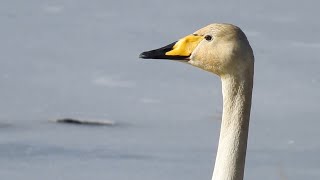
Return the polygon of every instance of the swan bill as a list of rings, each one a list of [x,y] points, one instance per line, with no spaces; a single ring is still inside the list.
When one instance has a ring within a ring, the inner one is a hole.
[[[189,35],[179,40],[161,48],[141,53],[139,57],[145,59],[161,59],[180,60],[189,60],[189,58],[194,50],[203,38],[203,36],[195,35]]]

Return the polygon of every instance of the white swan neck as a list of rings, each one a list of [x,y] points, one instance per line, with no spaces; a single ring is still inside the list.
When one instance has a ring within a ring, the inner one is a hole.
[[[221,126],[218,149],[215,164],[212,180],[242,180],[244,175],[245,160],[246,154],[248,134],[250,114],[253,80],[253,75],[249,74],[248,77],[241,78],[234,76],[225,76],[221,77],[222,82],[223,104],[223,112]]]

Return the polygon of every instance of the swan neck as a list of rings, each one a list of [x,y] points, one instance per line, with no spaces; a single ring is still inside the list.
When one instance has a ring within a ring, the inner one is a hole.
[[[221,126],[218,149],[216,159],[212,180],[242,180],[244,175],[245,161],[247,145],[248,134],[250,114],[252,93],[253,81],[253,74],[248,74],[248,76],[241,77],[237,76],[225,76],[221,77],[222,82],[223,104],[223,112]]]

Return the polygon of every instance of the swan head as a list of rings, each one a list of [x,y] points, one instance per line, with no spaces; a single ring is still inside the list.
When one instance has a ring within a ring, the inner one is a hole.
[[[239,27],[229,24],[211,24],[175,42],[161,48],[141,53],[139,58],[150,59],[168,59],[186,62],[194,66],[221,76],[228,75],[240,75],[253,69],[254,59],[252,50],[248,41],[244,33]]]

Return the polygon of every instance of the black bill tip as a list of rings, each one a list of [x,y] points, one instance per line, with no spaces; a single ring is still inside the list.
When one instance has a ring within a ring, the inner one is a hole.
[[[142,52],[139,56],[139,58],[146,59],[148,59],[152,58],[151,54],[148,52]]]
[[[153,51],[148,51],[144,52],[139,55],[139,58],[146,59],[160,59],[177,60],[188,60],[189,56],[171,56],[165,55],[165,54],[155,50],[151,50]]]
[[[161,48],[149,51],[142,52],[139,56],[139,58],[146,59],[161,59],[178,60],[185,60],[190,56],[178,56],[166,55],[166,53],[172,50],[173,50],[173,46],[177,43],[175,42]]]
[[[174,57],[166,55],[166,53],[172,50],[174,45],[177,43],[175,42],[173,43],[172,43],[168,45],[161,48],[152,50],[150,51],[146,51],[140,54],[139,57],[139,58],[146,59],[173,59],[171,58],[175,59],[177,57]]]

